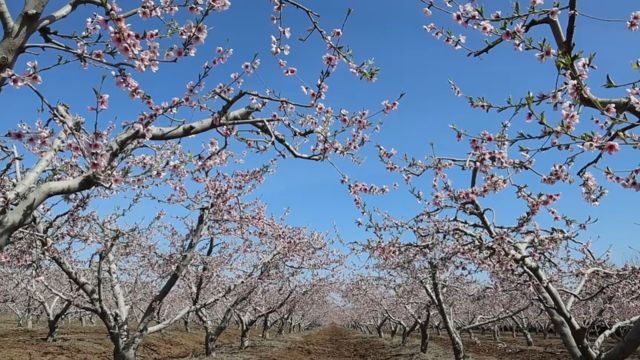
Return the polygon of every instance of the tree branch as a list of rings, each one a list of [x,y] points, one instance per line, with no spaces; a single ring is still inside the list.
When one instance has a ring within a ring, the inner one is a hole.
[[[573,40],[576,24],[576,20],[578,15],[577,8],[577,0],[569,0],[569,17],[567,27],[567,34],[566,38],[564,42],[564,49],[562,49],[568,53],[571,53],[573,49]]]
[[[71,1],[45,17],[41,19],[38,23],[37,28],[41,29],[50,25],[66,17],[74,11],[79,5],[84,4],[92,4],[98,6],[102,6],[101,1],[97,0],[73,0]]]
[[[621,345],[625,345],[627,337],[629,337],[635,331],[636,338],[640,332],[640,315],[617,323],[612,326],[607,330],[602,333],[595,341],[593,346],[595,350],[599,349],[607,338],[614,334],[620,328],[628,326],[635,323],[634,328],[627,334],[622,342],[612,349],[606,352],[602,359],[614,359],[608,354],[613,354],[616,348],[620,347]],[[615,357],[618,358],[625,358],[623,357]],[[634,347],[632,351],[636,349]]]
[[[5,0],[0,0],[0,21],[3,27],[4,37],[10,36],[9,34],[13,34],[14,23],[13,19],[9,10],[6,4]]]
[[[462,327],[459,330],[460,332],[473,329],[489,324],[500,321],[505,319],[510,318],[524,311],[532,305],[530,303],[516,310],[505,315],[492,318],[482,322],[479,322]]]

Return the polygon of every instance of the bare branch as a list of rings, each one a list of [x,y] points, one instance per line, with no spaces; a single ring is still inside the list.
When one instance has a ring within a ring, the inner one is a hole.
[[[4,33],[4,37],[6,37],[13,32],[14,22],[10,12],[6,4],[5,0],[0,0],[0,21],[2,25]]]
[[[497,316],[489,319],[485,321],[479,322],[462,327],[459,330],[460,332],[477,328],[486,325],[510,318],[524,311],[532,305],[530,303],[514,311],[501,316]]]
[[[621,321],[615,324],[605,331],[598,337],[594,343],[594,349],[599,349],[602,345],[605,340],[612,335],[619,329],[630,325],[634,323],[640,319],[640,315],[627,320]]]

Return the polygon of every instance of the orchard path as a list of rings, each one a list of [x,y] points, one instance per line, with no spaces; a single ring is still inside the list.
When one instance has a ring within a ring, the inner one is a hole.
[[[228,354],[224,359],[230,359],[291,360],[340,360],[359,359],[376,360],[391,359],[395,360],[426,359],[452,359],[451,355],[447,348],[443,348],[434,342],[430,343],[429,355],[416,354],[416,346],[399,346],[396,342],[391,343],[370,335],[365,335],[334,325],[330,325],[319,329],[296,335],[287,335],[287,341],[277,345],[273,343],[265,347],[258,345],[243,352]]]
[[[274,359],[292,359],[297,358],[301,359],[306,358],[333,360],[334,359],[384,359],[389,358],[390,346],[389,344],[371,336],[366,336],[335,326],[327,326],[308,334],[304,334],[300,339],[292,340],[290,344],[281,349],[274,354]]]

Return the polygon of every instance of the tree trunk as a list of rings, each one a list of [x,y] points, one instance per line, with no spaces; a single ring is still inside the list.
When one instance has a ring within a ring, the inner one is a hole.
[[[51,321],[52,320],[48,321],[48,333],[45,339],[46,342],[53,342],[56,340],[58,327],[57,322]]]
[[[420,334],[421,338],[420,343],[420,352],[424,354],[426,354],[428,349],[429,339],[428,327],[429,325],[428,320],[424,322],[421,322],[419,326],[420,328]]]
[[[431,265],[431,278],[433,286],[433,291],[437,309],[450,339],[455,360],[461,360],[465,359],[464,345],[457,330],[454,325],[452,320],[449,315],[441,293],[440,284],[438,277],[437,265]]]
[[[49,313],[48,320],[48,333],[46,338],[46,342],[52,342],[56,340],[57,332],[59,326],[59,322],[63,320],[67,315],[68,311],[71,307],[71,302],[67,302],[60,310],[55,316],[51,317],[52,313]]]
[[[280,320],[280,323],[278,327],[277,335],[280,336],[284,335],[285,327],[287,323],[288,319],[286,318],[284,318]]]
[[[373,331],[372,331],[370,326],[368,325],[365,326],[367,331],[368,335],[373,335]]]
[[[204,343],[205,347],[205,355],[209,357],[215,356],[216,347],[217,341],[219,337],[226,329],[228,325],[229,318],[224,316],[220,323],[212,331],[211,326],[205,326],[205,339]]]
[[[136,352],[140,343],[139,339],[131,339],[127,341],[119,337],[115,342],[113,354],[114,360],[135,360],[137,356]]]
[[[532,346],[534,345],[533,340],[530,333],[525,325],[526,325],[526,321],[525,323],[524,319],[522,323],[514,319],[515,326],[517,326],[517,328],[523,335],[525,339],[527,346]],[[537,327],[534,328],[537,330]]]
[[[269,321],[269,314],[268,314],[264,316],[262,325],[262,329],[261,338],[264,339],[268,339]]]
[[[211,331],[209,327],[205,326],[205,356],[210,357],[215,356],[216,344],[218,336],[214,333],[216,332]]]
[[[401,336],[401,345],[405,345],[402,343],[406,341],[406,337],[407,329],[406,325],[402,324],[399,324],[398,328],[399,328]]]
[[[376,326],[376,331],[379,338],[383,338],[384,336],[383,327],[387,320],[387,318],[382,319],[384,320],[378,322]]]
[[[191,312],[184,317],[182,319],[184,330],[185,332],[190,333],[190,322]]]
[[[57,331],[59,327],[59,318],[53,318],[55,319],[48,320],[48,333],[45,339],[46,342],[52,342],[56,341]]]
[[[211,322],[202,314],[198,313],[198,315],[202,321],[206,321],[205,324],[205,338],[204,343],[205,351],[205,355],[209,357],[215,356],[216,344],[218,338],[227,328],[232,315],[233,308],[228,308],[225,312],[223,316],[217,326],[212,330]]]
[[[469,339],[475,342],[479,342],[478,341],[473,330],[474,329],[470,329],[468,330],[467,330],[469,337]]]
[[[246,327],[243,327],[241,331],[240,340],[240,348],[242,349],[246,349],[249,345],[249,332],[250,328]]]
[[[531,347],[532,345],[533,347],[534,343],[531,335],[528,330],[523,327],[522,329],[521,327],[521,332],[522,332],[525,338],[527,346]]]
[[[406,345],[409,335],[416,329],[418,325],[418,321],[416,319],[412,325],[412,326],[408,328],[404,327],[403,329],[401,345],[403,346]]]
[[[398,324],[393,324],[390,333],[390,337],[392,341],[395,337],[397,333],[399,326]]]
[[[114,348],[114,360],[135,360],[136,358],[136,351],[137,349],[131,347],[123,348],[125,349],[120,349],[116,348]]]

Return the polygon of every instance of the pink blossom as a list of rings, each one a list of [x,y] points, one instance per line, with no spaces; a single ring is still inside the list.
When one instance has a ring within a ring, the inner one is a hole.
[[[536,54],[536,56],[540,62],[545,62],[547,58],[549,58],[553,56],[555,56],[556,52],[555,50],[548,46],[545,46],[542,50],[542,51]]]
[[[486,20],[481,22],[478,24],[481,32],[486,35],[490,35],[492,32],[494,28],[493,27],[489,21]]]
[[[386,115],[387,114],[397,109],[399,104],[398,101],[388,102],[390,101],[386,100],[382,102],[383,107],[383,111]]]
[[[337,65],[337,58],[335,55],[329,54],[325,54],[323,57],[323,62],[328,65],[331,69],[335,69]]]
[[[617,115],[615,104],[610,104],[612,103],[608,104],[607,105],[604,110],[604,113],[611,117],[613,117]]]
[[[608,141],[610,142],[605,143],[603,149],[605,151],[609,154],[613,154],[617,152],[618,152],[620,147],[618,143],[613,141]]]
[[[107,94],[102,94],[99,96],[98,103],[98,109],[105,110],[108,108],[108,103],[109,95]]]
[[[637,31],[640,27],[640,11],[636,11],[631,14],[630,19],[627,23],[627,28],[632,31]]]

